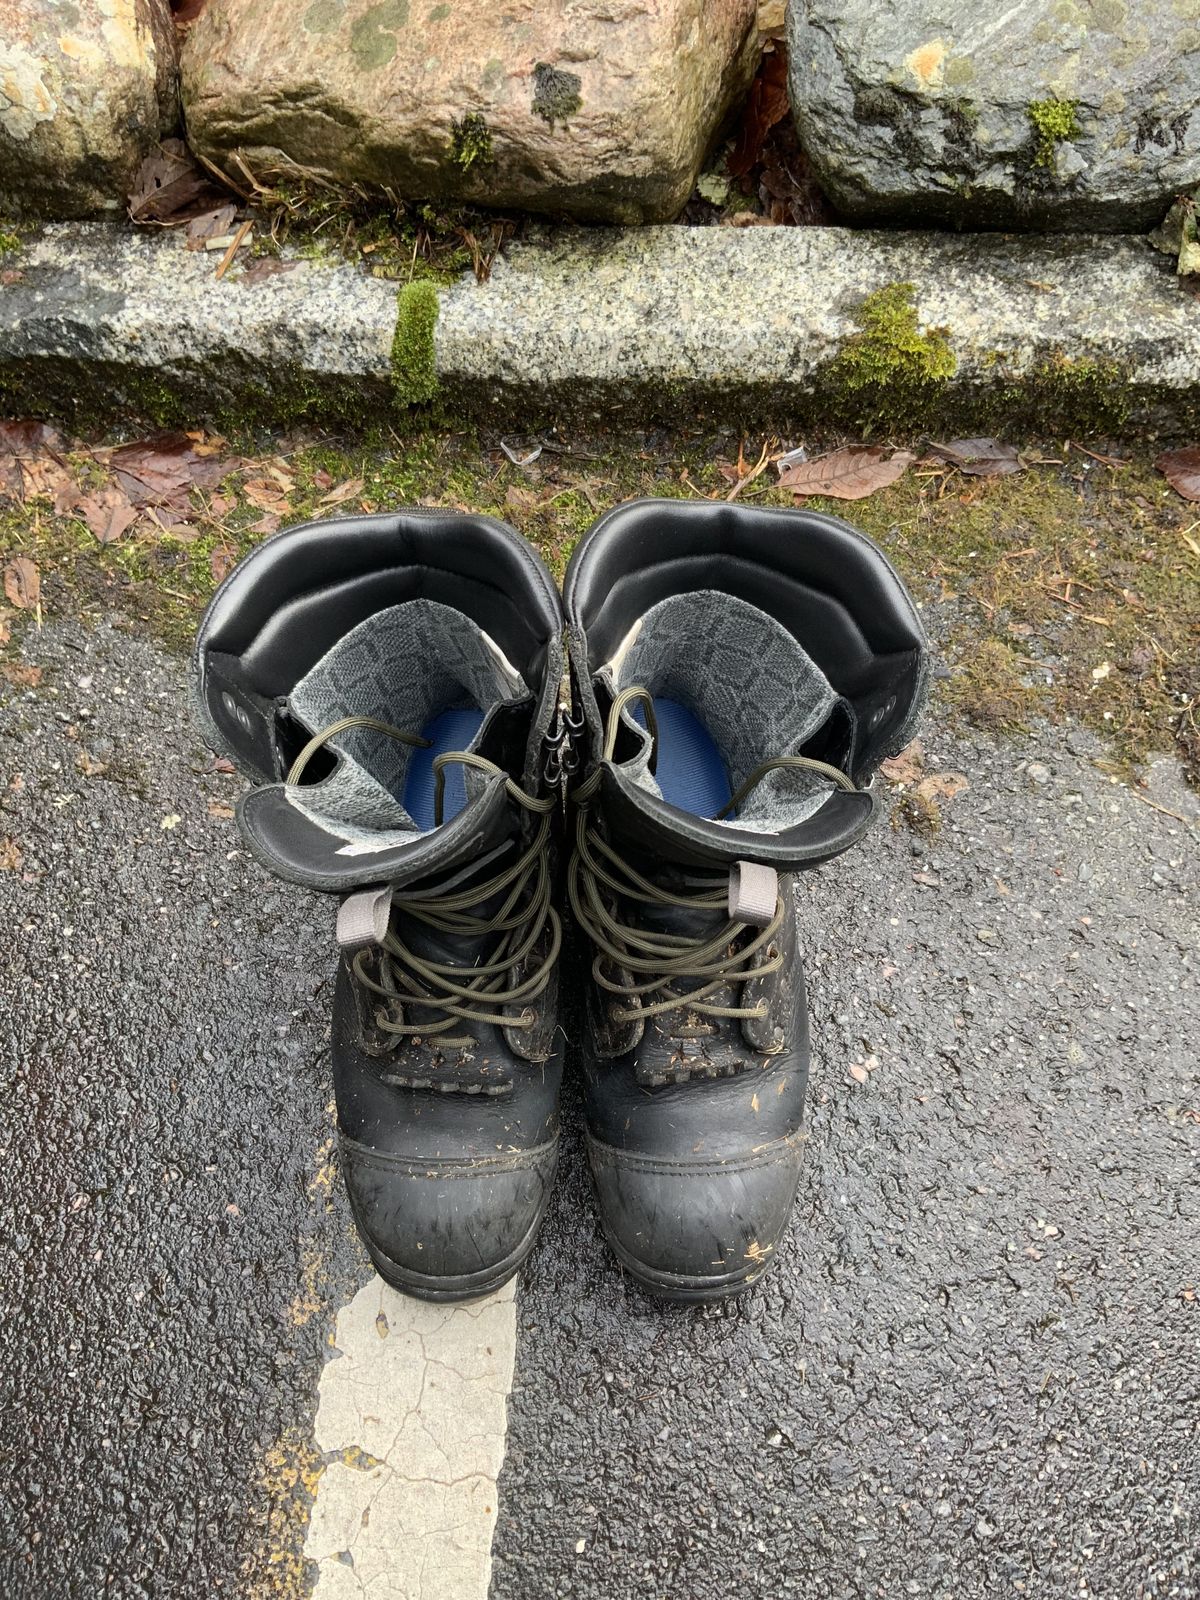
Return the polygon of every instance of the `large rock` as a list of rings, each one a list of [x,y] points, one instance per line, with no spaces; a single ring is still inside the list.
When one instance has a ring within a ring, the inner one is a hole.
[[[183,95],[189,136],[196,149],[241,180],[244,168],[260,179],[305,168],[335,183],[353,182],[409,198],[458,199],[593,220],[636,222],[671,218],[685,202],[717,125],[748,77],[755,0],[507,0],[502,4],[423,0],[210,0],[183,48]]]
[[[174,27],[167,0],[0,0],[0,212],[54,216],[79,216],[122,208],[143,155],[178,121],[177,70]]]
[[[1022,4],[937,0],[790,0],[788,31],[793,105],[802,141],[831,198],[849,218],[982,226],[1122,230],[1143,228],[1160,219],[1176,194],[1200,182],[1200,0],[1027,0]]]

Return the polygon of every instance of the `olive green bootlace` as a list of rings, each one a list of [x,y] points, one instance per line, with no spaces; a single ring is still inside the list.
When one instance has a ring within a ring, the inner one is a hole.
[[[435,827],[443,823],[446,766],[456,763],[504,779],[507,793],[519,807],[541,820],[531,840],[516,860],[497,875],[456,892],[394,889],[388,931],[376,952],[358,951],[350,964],[361,987],[395,1007],[414,1006],[442,1013],[441,1020],[421,1022],[397,1020],[385,1007],[376,1008],[375,1025],[397,1045],[406,1037],[444,1036],[461,1022],[527,1030],[537,1023],[537,1013],[529,1003],[545,992],[561,947],[561,920],[552,905],[549,854],[551,817],[558,799],[532,797],[494,763],[470,751],[445,752],[434,758]],[[431,960],[411,948],[398,931],[407,917],[438,932],[471,940],[496,935],[486,960],[466,964]],[[411,746],[428,748],[428,740],[368,717],[347,717],[328,726],[310,740],[292,765],[285,782],[295,786],[313,755],[337,734],[356,728],[369,729]],[[512,984],[508,975],[532,954],[549,924],[550,947],[522,980]],[[476,910],[499,896],[504,896],[498,907],[485,916]],[[370,954],[377,954],[377,977],[367,969]],[[524,1006],[519,1015],[506,1014],[504,1007]],[[441,1037],[441,1043],[467,1042]]]
[[[785,910],[780,896],[768,926],[754,931],[746,923],[725,919],[709,937],[680,934],[640,926],[618,916],[609,901],[624,901],[696,912],[715,912],[728,909],[727,874],[710,886],[687,891],[667,890],[644,875],[605,839],[594,815],[594,803],[603,775],[599,766],[573,793],[576,808],[575,847],[568,870],[568,894],[574,917],[596,949],[591,969],[598,987],[617,998],[610,1004],[610,1016],[616,1023],[636,1022],[682,1008],[704,1017],[758,1019],[767,1016],[767,1003],[730,1005],[711,998],[719,991],[763,977],[781,968],[783,957],[776,940]],[[765,777],[777,770],[813,770],[849,792],[856,790],[853,781],[837,767],[809,757],[783,756],[765,761],[747,777],[714,820],[733,812]],[[642,687],[630,687],[615,697],[607,717],[603,761],[612,760],[624,710],[633,701],[642,700],[653,752],[658,742],[651,694]],[[612,977],[606,967],[612,965],[629,977]],[[679,985],[696,984],[680,993]]]

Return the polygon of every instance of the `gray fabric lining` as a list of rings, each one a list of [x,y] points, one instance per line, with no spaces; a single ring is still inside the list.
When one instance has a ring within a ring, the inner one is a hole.
[[[374,614],[337,642],[294,688],[288,705],[296,718],[314,732],[347,716],[369,716],[408,732],[418,733],[435,715],[452,708],[478,707],[488,715],[499,704],[528,694],[519,675],[490,638],[466,614],[439,602],[419,598]],[[420,831],[401,803],[412,748],[370,730],[355,729],[334,738],[328,747],[342,757],[336,770],[320,783],[289,790],[289,801],[304,814],[355,846],[383,849],[420,835]],[[468,767],[465,772],[469,797],[479,792],[485,778]]]
[[[613,694],[635,684],[688,707],[708,729],[725,760],[734,791],[762,761],[799,753],[839,704],[851,710],[835,693],[821,670],[782,623],[745,601],[718,591],[703,590],[669,597],[655,605],[640,620],[600,676]],[[721,825],[748,831],[775,831],[798,824],[818,809],[833,786],[819,775],[801,771],[771,773],[751,793],[736,818]],[[628,711],[623,721],[640,741],[640,752],[624,766],[639,785],[658,795],[660,791],[649,771],[649,737]]]

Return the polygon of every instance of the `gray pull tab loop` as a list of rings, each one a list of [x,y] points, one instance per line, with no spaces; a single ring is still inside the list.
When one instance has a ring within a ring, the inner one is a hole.
[[[337,941],[341,949],[350,952],[382,944],[388,932],[392,895],[388,886],[357,891],[347,897],[340,905],[337,918]]]
[[[759,928],[767,927],[775,915],[778,897],[778,872],[772,867],[749,861],[738,861],[731,866],[729,879],[728,910],[730,920]]]

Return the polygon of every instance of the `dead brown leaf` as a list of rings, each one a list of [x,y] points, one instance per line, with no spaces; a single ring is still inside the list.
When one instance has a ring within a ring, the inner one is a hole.
[[[852,446],[837,450],[815,460],[797,463],[787,468],[780,476],[778,487],[792,489],[797,500],[818,495],[848,500],[861,499],[898,481],[916,458],[911,451],[897,450],[889,457],[881,446]]]
[[[18,663],[7,663],[0,667],[0,672],[6,680],[15,686],[33,688],[40,686],[43,676],[43,669],[37,666]]]
[[[932,802],[951,799],[970,788],[968,779],[960,772],[948,771],[929,774],[918,783],[916,793],[921,799]]]
[[[286,495],[277,483],[268,478],[247,479],[241,486],[241,492],[250,503],[263,511],[279,512],[289,510],[289,503]]]
[[[46,423],[34,420],[0,420],[0,495],[19,501],[43,495],[53,499],[64,479],[73,481],[61,457],[64,445],[59,432]]]
[[[0,647],[5,645],[11,640],[11,614],[6,611],[0,611]]]
[[[54,427],[42,421],[30,419],[0,420],[0,450],[19,457],[34,456],[44,451],[57,452],[63,449],[63,439]]]
[[[128,204],[130,217],[135,222],[168,225],[180,224],[203,212],[210,211],[227,201],[227,195],[215,185],[209,176],[196,162],[184,141],[177,139],[165,139],[157,150],[143,160],[136,176]]]
[[[79,499],[74,509],[82,518],[98,541],[105,544],[117,541],[138,516],[138,512],[118,484],[109,484]]]
[[[1170,484],[1181,496],[1190,501],[1200,501],[1200,445],[1162,453],[1155,462],[1156,469],[1165,476]]]
[[[108,769],[107,763],[93,756],[86,750],[81,750],[76,754],[75,763],[76,767],[84,777],[95,777],[103,775]]]
[[[190,251],[202,251],[210,240],[227,235],[235,221],[237,210],[237,203],[227,202],[194,217],[187,225],[186,248]]]
[[[759,198],[768,219],[775,224],[802,226],[828,224],[837,220],[819,184],[791,119],[786,117],[771,130],[763,147],[758,182]]]
[[[880,764],[880,770],[886,779],[893,784],[902,785],[916,782],[921,776],[924,770],[924,751],[921,739],[914,739],[895,756],[884,760]]]
[[[300,265],[299,261],[282,259],[278,257],[262,256],[254,262],[243,272],[239,281],[244,285],[252,286],[275,276],[290,272]]]
[[[538,496],[531,490],[519,485],[510,485],[505,491],[505,505],[511,511],[520,515],[529,515],[538,508]]]
[[[281,520],[280,516],[272,512],[266,512],[254,523],[249,525],[249,531],[266,536],[272,535],[278,530]]]
[[[771,50],[764,52],[747,100],[735,147],[728,160],[728,171],[734,178],[747,176],[758,162],[768,132],[789,113],[786,48],[780,42]]]
[[[23,855],[15,839],[9,836],[4,836],[0,841],[0,871],[19,871],[23,864]]]
[[[213,549],[210,559],[210,568],[214,583],[221,583],[236,562],[237,554],[236,550],[231,544],[223,543]]]
[[[955,440],[945,444],[931,443],[930,448],[934,455],[954,466],[967,476],[1002,476],[1024,471],[1024,463],[1015,447],[987,438]]]
[[[105,458],[129,501],[136,507],[156,507],[172,514],[177,520],[189,520],[199,514],[191,499],[192,489],[212,489],[240,464],[234,459],[202,453],[190,435],[180,432],[162,434],[97,453],[98,458]]]
[[[11,559],[4,568],[4,591],[9,602],[18,609],[35,610],[40,600],[40,575],[38,567],[28,557],[18,556]]]
[[[229,819],[235,815],[234,807],[215,799],[210,799],[208,805],[208,814],[214,818]]]
[[[361,495],[364,488],[364,480],[360,477],[356,477],[344,481],[322,496],[320,504],[324,506],[339,504],[347,500]]]

